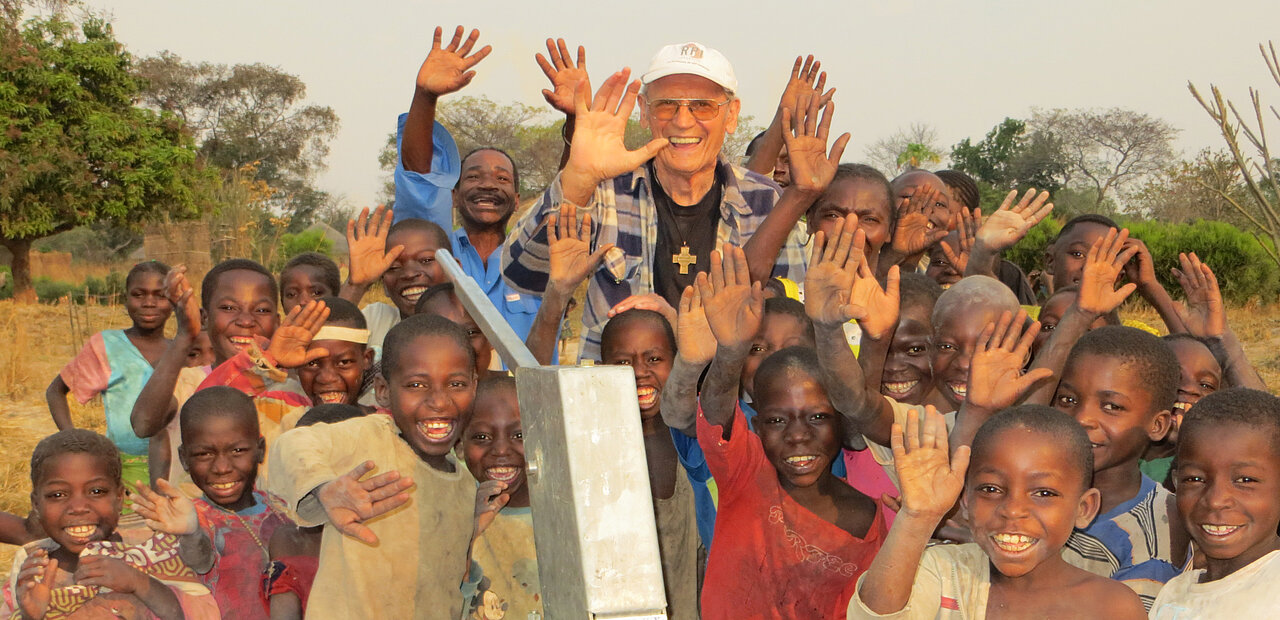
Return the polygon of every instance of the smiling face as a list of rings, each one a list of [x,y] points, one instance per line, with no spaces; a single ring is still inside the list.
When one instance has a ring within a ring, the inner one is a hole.
[[[1099,508],[1100,499],[1097,489],[1085,489],[1082,474],[1069,464],[1076,462],[1066,446],[1055,436],[1015,426],[997,433],[988,444],[999,447],[974,456],[967,474],[962,506],[969,519],[974,540],[989,557],[995,569],[1004,577],[1022,577],[1044,565],[1062,563],[1060,551],[1075,527],[1087,527]]]
[[[1047,299],[1042,306],[1038,318],[1041,324],[1041,329],[1037,334],[1032,347],[1032,356],[1036,355],[1040,349],[1051,337],[1062,317],[1066,314],[1070,307],[1075,301],[1077,294],[1075,289],[1056,292]],[[1107,315],[1100,316],[1090,325],[1089,329],[1094,329],[1106,325]]]
[[[754,379],[761,362],[773,353],[792,346],[805,345],[813,346],[811,335],[806,325],[793,315],[777,312],[766,312],[759,332],[753,340],[747,357],[744,364],[740,380],[743,390],[754,402],[755,398]]]
[[[406,228],[389,235],[386,245],[389,249],[403,244],[404,250],[382,276],[382,283],[387,296],[401,313],[402,318],[413,315],[415,305],[422,293],[431,286],[445,282],[444,272],[436,261],[435,254],[441,248],[438,238],[425,230]]]
[[[607,345],[602,344],[602,363],[632,366],[635,375],[637,395],[642,419],[650,419],[659,415],[662,390],[668,378],[674,359],[675,353],[664,328],[650,320],[630,320],[625,328],[612,335]]]
[[[917,304],[902,308],[898,323],[895,329],[883,369],[881,393],[903,403],[916,405],[923,404],[934,384],[931,362],[933,332],[930,321],[930,309]]]
[[[1164,437],[1170,425],[1170,412],[1155,409],[1153,398],[1135,363],[1117,357],[1087,354],[1072,358],[1064,369],[1052,406],[1074,417],[1085,429],[1093,448],[1095,473],[1115,468],[1136,468],[1138,459],[1152,441],[1158,441]]]
[[[822,385],[816,378],[797,368],[787,368],[768,377],[761,377],[757,387],[757,415],[753,423],[767,458],[777,471],[782,488],[808,487],[818,483],[821,477],[830,475],[831,462],[840,454],[843,434],[840,415],[834,410]]]
[[[438,315],[460,325],[466,331],[470,345],[475,353],[475,371],[478,378],[486,376],[491,363],[493,350],[485,335],[476,322],[472,319],[453,292],[435,294],[424,303],[423,311],[429,314]]]
[[[740,104],[736,99],[731,101],[722,87],[703,77],[686,74],[678,74],[660,78],[647,85],[641,100],[641,123],[656,138],[667,138],[671,144],[658,153],[655,164],[659,169],[675,176],[686,176],[714,169],[726,134],[735,132]],[[706,121],[697,120],[686,106],[681,106],[673,118],[660,121],[650,113],[649,104],[662,99],[702,99],[728,103],[719,107],[715,117]]]
[[[32,504],[44,532],[69,554],[78,555],[89,542],[104,540],[112,536],[116,528],[123,503],[123,489],[119,481],[109,477],[99,457],[86,453],[72,452],[51,458],[44,463],[41,479],[31,493]]]
[[[140,329],[150,331],[163,328],[173,309],[165,293],[164,282],[164,275],[148,271],[141,271],[129,280],[125,304],[126,310],[134,325]]]
[[[1177,505],[1187,530],[1196,545],[1206,555],[1210,579],[1219,579],[1280,548],[1277,527],[1280,519],[1280,455],[1276,451],[1274,434],[1238,422],[1224,421],[1215,424],[1211,430],[1203,426],[1184,436],[1177,452],[1175,478]]]
[[[502,153],[494,150],[480,150],[473,153],[462,162],[460,180],[452,193],[453,205],[468,228],[496,228],[503,231],[515,208],[517,201],[517,189],[515,185],[515,168],[513,162]]]
[[[827,239],[831,239],[835,229],[850,212],[858,215],[858,229],[863,230],[866,236],[867,253],[871,256],[876,256],[890,235],[890,198],[884,185],[867,179],[846,177],[834,180],[812,209],[808,221],[809,234],[813,234],[819,230],[823,231]]]
[[[1106,225],[1094,222],[1081,222],[1074,225],[1065,235],[1061,235],[1050,249],[1050,270],[1053,275],[1053,285],[1055,289],[1080,283],[1087,253],[1092,244],[1106,235],[1109,229]]]
[[[253,426],[232,415],[207,415],[191,429],[185,429],[183,443],[178,452],[184,468],[209,501],[229,510],[237,511],[254,505],[253,492],[259,466],[265,456],[265,441]]]
[[[1180,416],[1203,397],[1216,391],[1223,385],[1223,370],[1211,351],[1203,344],[1194,340],[1182,338],[1165,341],[1178,359],[1181,379],[1177,399],[1174,405],[1176,415]]]
[[[304,264],[298,264],[281,273],[281,302],[282,310],[286,315],[294,308],[298,306],[304,306],[311,301],[329,297],[337,296],[338,292],[330,289],[329,285],[325,283],[323,270],[319,266]]]
[[[206,325],[215,356],[215,363],[220,364],[251,346],[258,337],[270,339],[279,322],[271,279],[266,275],[255,271],[236,269],[221,273],[210,300],[205,300]]]
[[[419,457],[438,469],[449,470],[445,457],[455,445],[471,414],[475,391],[475,372],[468,353],[446,335],[426,334],[417,337],[413,343],[401,350],[400,359],[389,378],[378,377],[375,385],[378,402],[389,410],[402,436]]]
[[[523,507],[530,505],[526,477],[523,432],[515,389],[498,388],[489,390],[477,396],[475,403],[475,411],[463,437],[463,453],[469,470],[478,481],[498,480],[507,484],[506,492],[511,495],[508,506]]]
[[[958,308],[942,317],[935,331],[933,362],[933,374],[937,390],[949,404],[957,410],[967,396],[967,385],[970,363],[977,347],[977,341],[983,329],[999,319],[1002,308],[972,306]]]
[[[330,404],[358,404],[365,370],[373,361],[373,350],[361,344],[339,340],[316,340],[308,348],[323,348],[328,351],[329,355],[310,362],[296,369],[297,376],[305,393],[311,398],[313,405]]]

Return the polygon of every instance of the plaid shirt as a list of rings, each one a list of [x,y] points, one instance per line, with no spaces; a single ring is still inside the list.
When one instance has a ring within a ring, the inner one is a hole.
[[[610,309],[630,295],[653,293],[653,263],[658,231],[657,215],[646,165],[599,184],[584,210],[592,216],[591,251],[603,244],[614,243],[624,255],[621,261],[605,261],[590,278],[583,318],[584,329],[579,343],[582,358],[598,359],[601,333]],[[548,281],[549,255],[545,224],[547,216],[565,201],[558,175],[536,204],[523,215],[506,241],[502,263],[504,278],[513,289],[536,295],[544,293]],[[777,186],[768,178],[722,161],[718,165],[727,168],[720,209],[721,216],[716,235],[716,248],[728,242],[741,248],[772,209],[779,196]],[[773,275],[803,282],[806,263],[801,225],[797,223],[782,248],[773,270]],[[615,280],[614,273],[626,275]]]

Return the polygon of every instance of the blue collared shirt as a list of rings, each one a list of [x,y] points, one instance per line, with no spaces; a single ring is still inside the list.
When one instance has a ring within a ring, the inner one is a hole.
[[[450,232],[451,252],[461,264],[463,271],[477,282],[520,338],[527,338],[540,305],[540,297],[517,291],[508,286],[501,276],[502,247],[491,253],[487,260],[482,260],[463,229],[453,229],[452,191],[459,178],[461,159],[457,146],[449,132],[438,121],[434,125],[432,134],[433,150],[431,172],[423,174],[406,170],[399,154],[408,113],[399,115],[397,133],[397,155],[394,176],[396,195],[394,207],[394,221],[415,217],[433,222]]]

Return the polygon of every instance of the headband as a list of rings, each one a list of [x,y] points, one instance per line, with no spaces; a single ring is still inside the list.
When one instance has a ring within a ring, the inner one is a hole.
[[[364,329],[352,328],[329,325],[324,325],[311,340],[334,340],[345,341],[360,344],[367,344],[369,339],[370,330]]]

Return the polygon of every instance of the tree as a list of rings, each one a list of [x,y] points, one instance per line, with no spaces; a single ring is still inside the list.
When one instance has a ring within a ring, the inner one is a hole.
[[[1229,153],[1204,149],[1192,160],[1179,162],[1163,171],[1136,192],[1134,203],[1141,214],[1166,223],[1186,223],[1199,219],[1226,221],[1241,227],[1249,227],[1249,222],[1231,204],[1249,201],[1248,193],[1234,160]]]
[[[1105,201],[1113,196],[1123,200],[1127,191],[1169,166],[1175,159],[1171,144],[1178,130],[1165,121],[1142,113],[1116,108],[1104,110],[1064,110],[1034,111],[1031,125],[1033,129],[1059,141],[1067,164],[1066,184],[1093,191],[1097,210],[1101,210]]]
[[[33,241],[73,227],[105,220],[118,225],[133,226],[165,216],[190,217],[198,215],[200,202],[209,187],[210,177],[197,163],[195,148],[177,118],[132,105],[140,87],[130,72],[131,60],[105,21],[89,16],[78,26],[57,15],[29,21],[18,29],[9,24],[5,30],[21,38],[5,42],[7,53],[0,57],[0,126],[8,128],[0,134],[0,241],[12,254],[16,298],[33,301],[28,256]]]
[[[227,173],[252,165],[259,178],[278,190],[273,197],[275,206],[290,216],[291,225],[298,231],[310,223],[315,212],[331,198],[313,186],[315,175],[324,168],[330,145],[340,123],[332,107],[305,104],[306,86],[301,79],[280,69],[260,63],[233,65],[204,63],[192,64],[167,51],[139,61],[136,72],[145,84],[141,99],[146,106],[178,115],[195,138],[203,158]]]
[[[1059,140],[1043,132],[1028,132],[1026,122],[1017,119],[1007,118],[987,133],[984,139],[973,145],[968,138],[953,146],[950,157],[954,168],[970,174],[977,180],[995,189],[1001,196],[1011,188],[1018,189],[1035,188],[1057,193],[1066,174],[1066,167]]]
[[[930,124],[913,124],[905,129],[900,129],[893,135],[879,140],[866,148],[865,152],[869,163],[892,177],[908,165],[915,167],[922,163],[940,163],[942,158],[936,131]],[[916,160],[915,164],[910,163],[913,156]]]
[[[1280,162],[1270,149],[1263,120],[1266,116],[1259,89],[1249,88],[1250,98],[1255,126],[1250,125],[1232,102],[1225,100],[1217,86],[1210,84],[1211,98],[1207,101],[1189,81],[1188,86],[1192,94],[1216,124],[1247,190],[1248,200],[1242,200],[1219,190],[1213,190],[1253,225],[1255,236],[1266,235],[1273,241],[1270,247],[1258,240],[1274,261],[1280,264],[1280,200]],[[1259,48],[1273,81],[1280,87],[1280,60],[1273,42]],[[1238,137],[1242,131],[1252,152],[1246,152]],[[1280,112],[1274,107],[1268,108],[1280,120]]]

